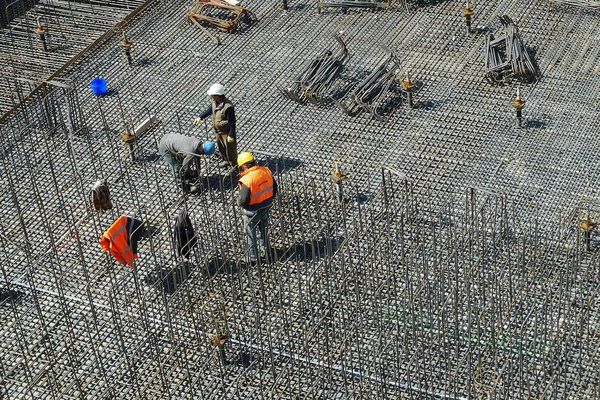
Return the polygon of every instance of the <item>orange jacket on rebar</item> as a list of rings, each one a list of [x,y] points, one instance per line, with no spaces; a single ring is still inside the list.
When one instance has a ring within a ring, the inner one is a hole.
[[[143,229],[143,222],[126,216],[120,216],[102,236],[100,242],[103,251],[108,252],[121,264],[134,268],[134,260],[138,257],[137,252],[137,240]]]

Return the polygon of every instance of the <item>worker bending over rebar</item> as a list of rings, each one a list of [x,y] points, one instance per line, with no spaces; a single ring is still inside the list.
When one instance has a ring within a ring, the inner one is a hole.
[[[242,209],[242,216],[244,223],[244,228],[248,238],[248,243],[249,247],[248,252],[249,259],[252,264],[256,263],[258,259],[258,249],[257,226],[260,233],[260,245],[269,260],[271,253],[270,244],[268,238],[269,216],[269,210],[273,200],[277,193],[277,184],[269,168],[257,165],[253,154],[249,152],[241,152],[237,159],[237,164],[240,169],[239,190],[238,204]]]
[[[196,193],[197,187],[186,180],[190,177],[192,162],[197,157],[204,155],[208,156],[214,154],[215,150],[215,144],[211,141],[207,141],[203,142],[198,138],[177,134],[166,134],[161,138],[159,146],[159,152],[165,163],[171,170],[174,176],[178,186],[182,187],[183,191],[187,193]]]
[[[201,113],[199,117],[194,120],[194,124],[198,126],[208,117],[212,116],[213,127],[216,133],[219,152],[223,160],[220,165],[222,167],[234,167],[236,164],[237,151],[236,130],[236,118],[233,104],[226,98],[224,86],[219,83],[215,83],[208,89],[207,93],[211,98],[211,105]]]

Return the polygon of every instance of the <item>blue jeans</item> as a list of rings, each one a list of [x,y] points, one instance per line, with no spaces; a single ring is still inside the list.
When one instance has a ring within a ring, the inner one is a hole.
[[[270,244],[268,238],[269,216],[269,208],[267,207],[251,213],[246,211],[242,216],[244,223],[244,229],[247,235],[248,251],[249,257],[251,261],[256,261],[258,258],[258,244],[267,254],[270,250]],[[260,238],[258,238],[257,231],[257,226],[260,234]]]
[[[181,166],[176,156],[174,156],[168,151],[160,149],[159,152],[163,159],[165,163],[171,170],[175,178],[177,185],[180,186],[182,182],[181,171]]]

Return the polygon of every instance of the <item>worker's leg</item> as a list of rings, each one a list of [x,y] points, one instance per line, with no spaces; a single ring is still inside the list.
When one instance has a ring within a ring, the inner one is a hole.
[[[227,154],[227,146],[226,141],[227,135],[219,134],[217,134],[217,144],[220,156],[224,161],[228,161]]]
[[[226,146],[227,160],[232,167],[237,165],[237,141],[235,141],[231,143],[226,141]]]
[[[220,154],[223,160],[228,162],[230,166],[235,166],[237,161],[237,142],[229,143],[227,141],[228,134],[217,134],[217,143]]]
[[[246,215],[242,215],[244,223],[244,228],[247,236],[248,250],[247,248],[248,255],[251,261],[256,261],[258,257],[257,241],[256,228],[259,221],[258,214],[257,213],[250,216]]]
[[[260,247],[264,250],[265,254],[270,255],[270,243],[268,235],[269,225],[269,208],[264,208],[259,211],[259,215],[260,219],[258,224],[260,233]]]
[[[170,169],[175,178],[177,185],[181,185],[180,166],[176,159],[170,152],[166,151],[160,151],[160,153],[165,163]]]

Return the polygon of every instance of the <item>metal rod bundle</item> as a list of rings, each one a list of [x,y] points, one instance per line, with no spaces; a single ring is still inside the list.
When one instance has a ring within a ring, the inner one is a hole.
[[[348,57],[348,50],[340,35],[333,35],[340,47],[336,53],[326,50],[309,64],[306,68],[292,83],[289,87],[279,90],[285,97],[302,104],[309,102],[315,104],[319,104],[328,99],[333,83],[340,75],[344,67],[344,63]]]
[[[506,83],[514,79],[529,83],[534,81],[539,74],[538,68],[530,54],[521,37],[516,26],[510,17],[505,15],[499,17],[504,28],[504,32],[500,36],[496,37],[492,34],[488,36],[485,47],[486,55],[485,64],[488,71],[486,75],[487,79],[494,83]]]
[[[381,118],[378,109],[382,99],[385,99],[389,92],[390,87],[394,82],[399,66],[398,61],[396,56],[386,49],[388,55],[386,59],[382,62],[368,75],[362,80],[348,93],[338,102],[343,111],[348,115],[355,116],[364,111],[370,113],[370,115],[376,118]]]
[[[369,0],[317,0],[317,4],[319,12],[321,12],[326,8],[340,8],[344,10],[351,8],[372,8],[376,9],[378,8],[383,9],[388,8],[392,6],[393,1]]]
[[[190,21],[214,27],[226,33],[234,32],[240,29],[243,24],[249,25],[257,19],[253,12],[246,8],[238,5],[234,5],[222,0],[196,0],[193,7],[186,14]]]
[[[600,8],[600,1],[590,0],[549,0],[551,3],[556,4],[568,5],[580,7],[585,8]]]

